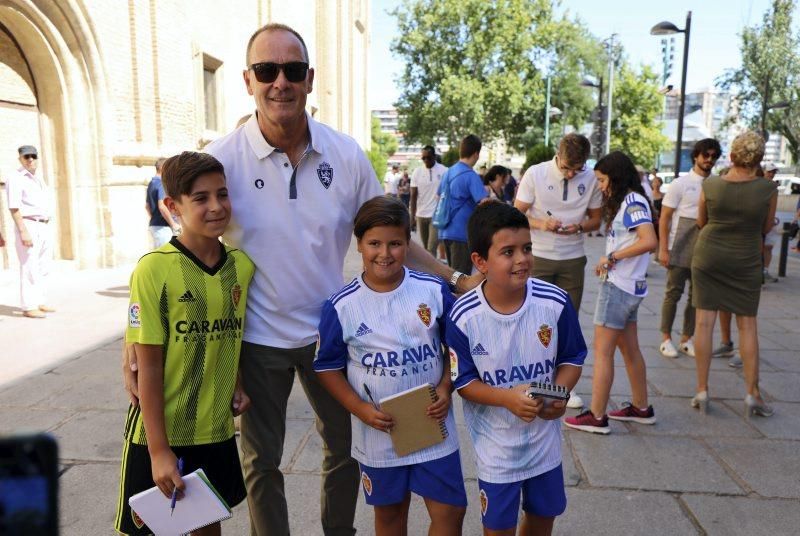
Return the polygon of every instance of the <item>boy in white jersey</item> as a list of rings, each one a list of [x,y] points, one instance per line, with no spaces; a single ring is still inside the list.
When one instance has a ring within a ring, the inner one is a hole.
[[[579,379],[586,354],[586,347],[574,309],[567,293],[554,285],[528,276],[532,261],[529,221],[519,210],[501,203],[487,203],[478,207],[468,222],[468,238],[473,264],[487,279],[482,285],[461,297],[454,305],[447,322],[447,344],[450,348],[451,372],[455,386],[464,400],[465,419],[476,452],[482,520],[485,535],[513,535],[516,530],[521,494],[524,514],[521,527],[522,534],[551,534],[554,518],[565,510],[566,503],[561,462],[560,417],[565,413],[566,401],[544,402],[539,398],[528,398],[525,391],[533,381],[558,384],[571,391]]]
[[[352,415],[352,455],[359,463],[366,502],[375,509],[375,530],[377,535],[406,533],[411,491],[423,497],[431,519],[430,534],[460,534],[467,502],[460,462],[456,427],[451,404],[452,385],[448,360],[442,359],[445,319],[453,304],[453,298],[446,284],[437,277],[407,269],[404,264],[410,238],[410,213],[398,199],[379,197],[366,202],[356,214],[354,230],[365,271],[324,303],[320,322],[318,352],[313,364],[322,384]],[[386,397],[426,383],[434,384],[438,398],[421,417],[443,421],[449,433],[443,442],[401,457],[395,453],[389,433],[393,424],[392,417],[380,410],[377,402]]]

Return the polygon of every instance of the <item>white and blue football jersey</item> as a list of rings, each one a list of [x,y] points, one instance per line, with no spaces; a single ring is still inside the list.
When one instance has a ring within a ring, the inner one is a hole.
[[[376,292],[370,289],[360,275],[324,303],[319,328],[319,344],[313,367],[318,372],[346,369],[346,376],[353,389],[364,400],[370,402],[363,385],[368,387],[375,401],[426,383],[436,386],[441,381],[443,372],[442,345],[444,341],[445,319],[452,306],[454,299],[446,284],[438,277],[405,268],[404,279],[398,288],[389,292]],[[391,467],[421,463],[437,459],[455,452],[459,447],[452,405],[445,422],[448,434],[444,442],[399,458],[393,450],[390,436],[365,424],[352,415],[352,456],[362,464],[373,467]]]
[[[458,299],[448,317],[446,342],[450,349],[451,373],[456,388],[460,389],[476,380],[497,388],[509,388],[534,381],[552,383],[557,367],[564,365],[582,366],[587,352],[577,315],[566,292],[553,285],[531,277],[527,284],[525,303],[514,314],[501,314],[492,309],[484,297],[482,285]],[[507,483],[525,480],[553,469],[561,463],[560,420],[535,419],[528,424],[505,408],[479,404],[463,399],[465,419],[476,453],[479,479],[493,483]]]
[[[653,223],[648,201],[640,194],[633,192],[626,195],[612,223],[611,230],[607,233],[606,242],[606,254],[628,247],[639,239],[635,228],[642,224]],[[625,292],[640,297],[647,296],[647,287],[646,274],[650,257],[650,253],[645,253],[638,256],[619,260],[609,272],[607,280]]]

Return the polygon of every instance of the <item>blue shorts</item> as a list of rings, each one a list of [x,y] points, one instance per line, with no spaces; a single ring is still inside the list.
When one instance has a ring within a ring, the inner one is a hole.
[[[547,472],[522,481],[501,484],[489,483],[479,479],[479,496],[483,526],[491,530],[507,530],[517,525],[520,502],[520,490],[522,494],[522,508],[524,512],[543,517],[554,517],[563,513],[566,508],[566,496],[563,477],[562,465]]]
[[[596,325],[620,330],[624,329],[627,323],[633,322],[637,322],[637,315],[639,306],[643,299],[628,293],[620,289],[611,282],[605,281],[601,283],[597,299],[596,308],[593,322]]]
[[[449,455],[438,459],[416,464],[383,468],[375,468],[360,464],[362,486],[367,504],[371,506],[384,506],[403,502],[410,491],[421,496],[438,502],[455,506],[466,507],[467,501],[458,449]]]

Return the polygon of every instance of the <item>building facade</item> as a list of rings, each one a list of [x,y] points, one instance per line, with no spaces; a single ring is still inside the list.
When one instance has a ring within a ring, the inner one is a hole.
[[[367,75],[370,17],[370,0],[232,0],[225,2],[209,0],[0,0],[0,147],[0,182],[18,167],[16,148],[23,144],[36,145],[40,151],[40,171],[55,193],[56,258],[75,260],[79,267],[106,267],[133,261],[150,249],[143,195],[156,159],[186,150],[199,150],[210,141],[232,130],[242,116],[253,112],[253,102],[242,81],[247,40],[255,29],[271,21],[290,25],[304,36],[317,76],[307,106],[316,119],[350,135],[367,149],[370,141],[370,115],[367,103]],[[0,198],[0,231],[13,242],[13,227],[4,194]],[[0,269],[17,265],[13,246],[3,248]]]

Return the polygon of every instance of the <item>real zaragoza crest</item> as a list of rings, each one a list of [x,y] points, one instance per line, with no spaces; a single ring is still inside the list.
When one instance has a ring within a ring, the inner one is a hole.
[[[430,307],[423,303],[418,306],[417,314],[426,327],[429,327],[431,322],[431,311]]]
[[[238,308],[242,290],[241,291],[241,287],[237,282],[231,289],[231,297],[233,302],[234,308]]]
[[[333,178],[333,169],[328,163],[323,161],[318,167],[317,171],[318,177],[323,186],[327,189],[329,188],[332,182]]]
[[[542,324],[539,329],[537,333],[539,339],[545,348],[548,348],[550,343],[552,339],[552,327],[546,324]]]
[[[367,474],[365,473],[367,472],[362,472],[361,478],[362,480],[362,484],[367,495],[371,496],[372,490],[372,485],[371,480]]]

